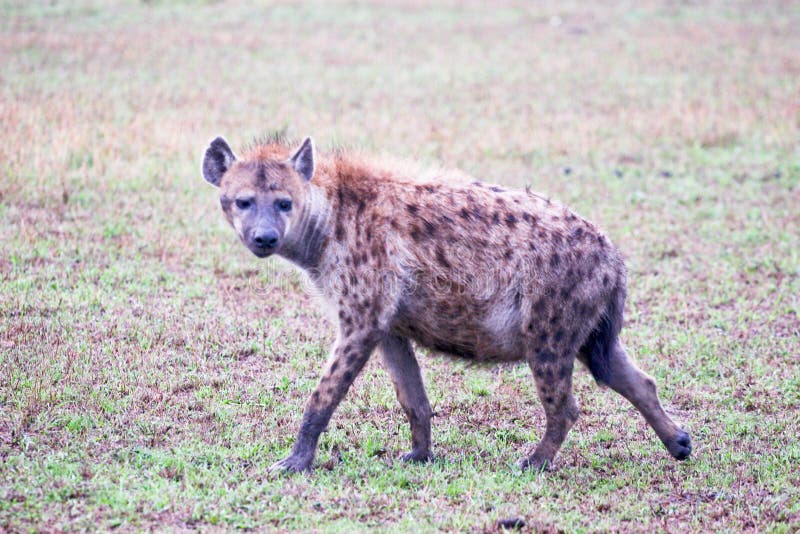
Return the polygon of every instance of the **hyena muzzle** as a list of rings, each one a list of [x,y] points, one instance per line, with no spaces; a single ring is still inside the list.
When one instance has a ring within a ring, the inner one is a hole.
[[[303,471],[311,468],[320,433],[375,349],[379,349],[411,428],[412,450],[403,459],[419,462],[431,459],[431,410],[411,341],[443,354],[479,362],[527,361],[546,415],[545,434],[533,452],[519,462],[522,467],[542,468],[550,464],[580,412],[571,392],[575,358],[587,366],[596,380],[627,398],[643,415],[674,458],[684,460],[691,452],[690,436],[673,422],[660,405],[654,381],[632,362],[619,338],[626,292],[626,273],[620,253],[595,226],[561,205],[530,191],[517,191],[482,183],[456,171],[423,172],[395,162],[377,161],[342,151],[317,156],[309,137],[293,152],[289,143],[277,137],[255,146],[238,159],[223,138],[215,138],[206,150],[201,169],[206,180],[219,188],[222,211],[244,244],[259,258],[279,254],[306,272],[338,320],[338,336],[319,385],[306,404],[297,439],[290,455],[273,466],[276,471]]]

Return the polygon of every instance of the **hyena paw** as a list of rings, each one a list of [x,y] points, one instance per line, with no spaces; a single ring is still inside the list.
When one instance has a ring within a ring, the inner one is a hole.
[[[307,472],[311,470],[311,459],[293,455],[291,455],[273,464],[268,470],[273,473],[288,474],[294,473]]]
[[[545,458],[537,457],[535,454],[517,461],[517,466],[522,470],[528,470],[543,471],[552,469],[551,461]]]
[[[434,456],[430,451],[416,450],[412,450],[411,452],[404,454],[400,457],[403,462],[412,463],[426,463],[434,460]]]
[[[689,434],[682,430],[681,430],[671,439],[666,441],[665,444],[671,455],[677,460],[682,461],[688,458],[692,451],[691,440]]]

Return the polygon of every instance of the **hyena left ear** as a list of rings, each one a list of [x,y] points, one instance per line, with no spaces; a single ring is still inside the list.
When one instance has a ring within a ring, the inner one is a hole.
[[[307,137],[300,147],[290,159],[290,161],[296,171],[303,177],[305,181],[309,181],[313,177],[314,171],[314,149],[313,140],[309,137]]]
[[[222,177],[225,173],[236,160],[236,158],[225,139],[221,137],[217,137],[211,142],[209,147],[206,149],[202,165],[202,170],[204,178],[210,183],[215,186],[219,186]]]

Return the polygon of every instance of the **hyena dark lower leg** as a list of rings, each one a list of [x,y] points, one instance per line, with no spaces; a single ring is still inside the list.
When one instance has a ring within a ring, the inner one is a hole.
[[[406,461],[426,461],[432,459],[431,448],[431,423],[432,411],[424,387],[419,366],[410,343],[406,338],[389,336],[379,344],[386,370],[390,376],[396,392],[399,403],[406,414],[411,428],[412,450],[401,458]]]
[[[621,342],[617,339],[609,350],[608,373],[603,379],[607,385],[630,401],[644,417],[657,434],[672,456],[679,460],[685,460],[691,453],[691,441],[689,435],[674,423],[670,417],[666,414],[658,398],[654,380],[648,375],[639,369],[630,359]]]
[[[572,374],[575,355],[566,351],[560,355],[549,349],[530,350],[526,358],[534,374],[538,395],[546,413],[546,427],[544,435],[533,453],[519,462],[521,468],[541,469],[549,465],[560,448],[568,432],[578,419],[579,411],[572,393]]]

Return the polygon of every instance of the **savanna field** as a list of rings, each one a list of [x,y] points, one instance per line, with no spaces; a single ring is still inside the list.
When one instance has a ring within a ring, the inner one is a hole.
[[[0,531],[109,530],[496,531],[522,518],[522,531],[796,532],[800,527],[800,8],[796,2],[494,2],[141,2],[0,0]],[[544,415],[527,365],[473,366],[418,351],[434,415],[434,463],[408,466],[396,458],[409,447],[408,424],[378,357],[369,362],[324,432],[312,474],[286,477],[268,473],[269,466],[291,450],[305,401],[318,381],[335,333],[302,277],[278,257],[260,261],[244,248],[222,217],[216,191],[201,178],[200,160],[210,138],[224,134],[236,152],[271,131],[315,138],[320,151],[342,146],[462,169],[488,182],[540,191],[599,224],[627,257],[629,289],[623,338],[633,358],[656,379],[665,409],[692,434],[694,453],[686,462],[673,461],[639,413],[619,395],[596,386],[585,367],[575,369],[575,394],[582,413],[549,472],[520,471],[515,464],[543,434]]]

